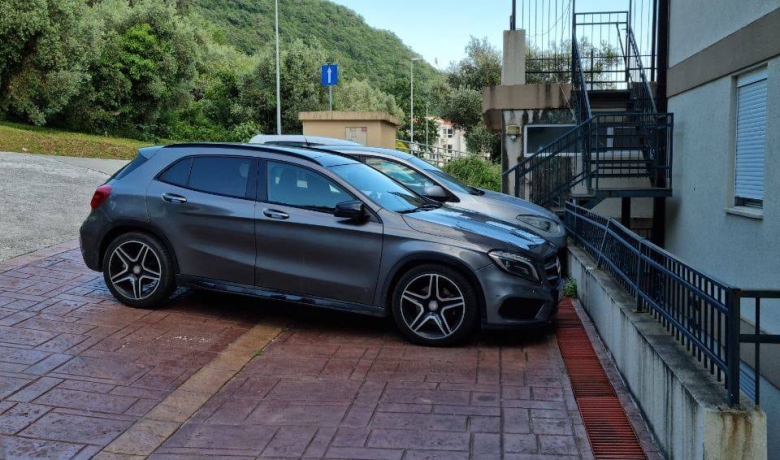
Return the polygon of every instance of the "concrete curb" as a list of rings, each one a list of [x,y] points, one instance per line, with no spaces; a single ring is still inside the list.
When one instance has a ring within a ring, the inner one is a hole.
[[[283,324],[277,320],[273,320],[267,324],[258,324],[235,341],[224,351],[196,373],[152,409],[143,417],[95,456],[95,460],[138,459],[145,458],[153,453],[248,363],[249,363],[258,351],[264,348],[282,332]]]

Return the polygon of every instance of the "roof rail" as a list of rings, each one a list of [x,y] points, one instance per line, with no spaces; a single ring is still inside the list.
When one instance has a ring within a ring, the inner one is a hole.
[[[292,147],[260,144],[221,142],[187,142],[183,143],[177,143],[164,146],[162,148],[185,147],[183,148],[200,147],[215,147],[236,148],[263,152],[284,154],[309,161],[319,164],[316,158],[328,154],[333,154],[333,152],[324,151],[320,151],[321,155],[311,155],[309,151],[311,149]]]

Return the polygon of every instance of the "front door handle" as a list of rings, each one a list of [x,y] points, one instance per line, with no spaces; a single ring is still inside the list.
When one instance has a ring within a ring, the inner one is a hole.
[[[263,214],[267,217],[272,219],[283,220],[288,219],[289,217],[290,216],[286,213],[278,210],[270,209],[264,209]]]
[[[187,201],[186,197],[177,194],[169,193],[165,193],[162,195],[162,199],[167,202],[180,204],[182,203],[186,203]]]

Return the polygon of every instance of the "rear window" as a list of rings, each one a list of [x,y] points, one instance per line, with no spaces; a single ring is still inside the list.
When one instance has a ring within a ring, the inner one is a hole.
[[[123,178],[135,170],[147,161],[147,158],[142,155],[138,154],[133,160],[126,165],[111,176],[109,180],[118,180]]]

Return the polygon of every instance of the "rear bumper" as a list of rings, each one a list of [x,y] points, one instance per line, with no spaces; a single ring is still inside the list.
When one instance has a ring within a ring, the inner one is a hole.
[[[103,211],[98,210],[91,212],[80,228],[79,238],[81,254],[87,267],[92,270],[101,271],[101,244],[105,229],[109,226],[110,221]]]
[[[558,309],[562,291],[562,280],[558,282],[556,286],[551,286],[528,282],[516,276],[510,275],[493,264],[475,272],[485,294],[485,312],[482,322],[483,327],[489,329],[507,329],[547,325]]]

